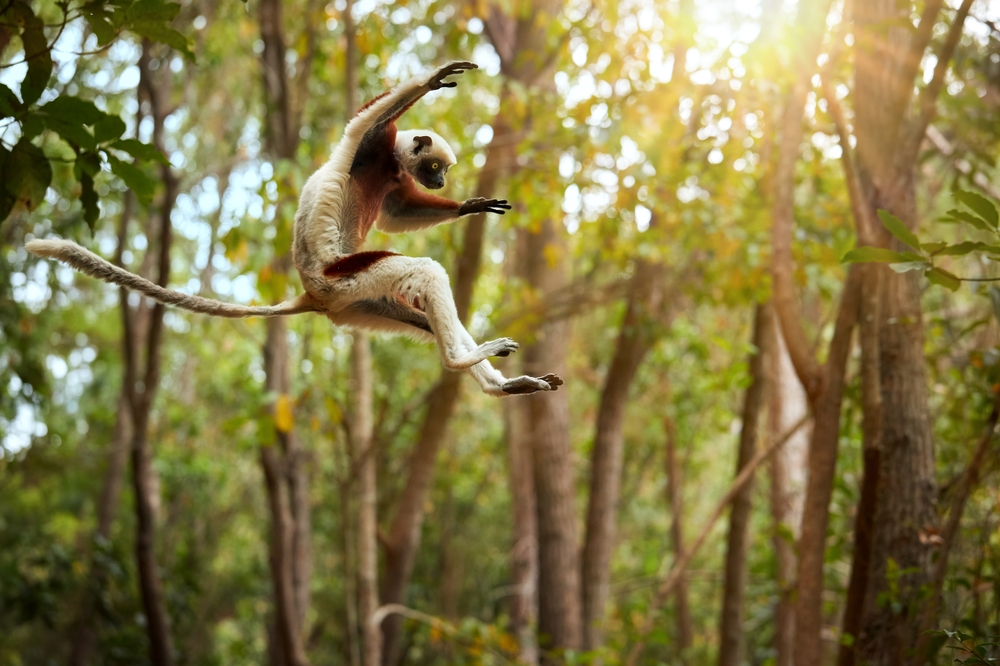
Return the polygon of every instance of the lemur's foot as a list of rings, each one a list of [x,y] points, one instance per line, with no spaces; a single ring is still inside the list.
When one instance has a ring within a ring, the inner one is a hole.
[[[508,356],[519,348],[519,344],[510,338],[500,338],[483,344],[479,347],[490,356],[495,356],[504,357]]]
[[[522,395],[531,394],[540,391],[553,391],[557,390],[558,386],[563,385],[563,380],[554,374],[548,374],[539,378],[527,376],[523,376],[511,379],[504,383],[501,388],[504,393],[511,395]]]
[[[447,64],[438,69],[431,77],[428,83],[429,90],[437,90],[441,88],[449,88],[458,86],[456,82],[445,82],[444,79],[451,75],[463,73],[465,71],[478,68],[478,65],[465,61],[460,61]]]

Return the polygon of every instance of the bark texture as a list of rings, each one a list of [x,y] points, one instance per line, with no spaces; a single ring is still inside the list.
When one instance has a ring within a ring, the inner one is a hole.
[[[878,349],[881,392],[881,459],[866,598],[857,649],[858,662],[874,664],[923,663],[925,657],[917,652],[925,602],[921,590],[932,583],[932,557],[937,521],[933,442],[927,411],[927,376],[923,352],[924,336],[918,274],[899,275],[884,271]],[[928,125],[932,120],[950,61],[972,2],[965,0],[960,6],[941,46],[931,81],[915,98],[911,91],[943,4],[936,0],[926,3],[916,30],[906,28],[910,7],[887,0],[878,0],[855,7],[857,51],[855,81],[857,101],[855,105],[859,188],[866,210],[887,209],[912,230],[917,222],[915,186],[917,154]],[[893,246],[884,228],[874,235],[879,246]],[[876,603],[887,592],[893,603]]]
[[[742,663],[744,648],[743,619],[743,600],[746,581],[746,558],[749,541],[749,523],[752,507],[751,503],[753,484],[752,477],[733,498],[727,540],[720,628],[720,645],[718,661],[720,666],[737,666]],[[745,394],[735,477],[750,463],[756,452],[760,420],[767,384],[765,370],[773,344],[772,312],[768,304],[760,304],[756,307],[753,338],[754,349],[749,358],[750,384]]]

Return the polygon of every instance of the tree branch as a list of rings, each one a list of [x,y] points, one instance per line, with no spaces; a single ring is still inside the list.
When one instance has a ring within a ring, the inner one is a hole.
[[[921,92],[918,99],[917,116],[906,132],[899,157],[906,163],[915,159],[927,128],[936,113],[938,99],[953,55],[961,36],[964,24],[974,0],[963,0],[940,51],[937,56],[937,61],[932,80]]]

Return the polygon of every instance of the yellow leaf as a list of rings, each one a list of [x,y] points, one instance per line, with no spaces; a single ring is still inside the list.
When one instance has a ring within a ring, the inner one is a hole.
[[[281,433],[287,433],[291,431],[294,423],[291,400],[287,394],[280,394],[277,398],[275,405],[275,411],[274,418],[275,426]]]
[[[430,631],[430,641],[433,643],[437,643],[441,641],[442,637],[442,633],[441,629],[436,626],[431,626]]]

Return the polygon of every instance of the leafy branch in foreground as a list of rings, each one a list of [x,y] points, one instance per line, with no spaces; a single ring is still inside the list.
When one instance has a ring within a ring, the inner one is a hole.
[[[42,200],[54,177],[51,162],[65,161],[63,157],[47,155],[34,140],[47,130],[56,133],[74,152],[73,176],[81,185],[80,196],[86,222],[92,228],[99,215],[98,198],[94,188],[94,179],[105,163],[145,203],[151,199],[156,183],[140,167],[143,162],[166,162],[166,158],[156,149],[135,139],[122,139],[127,124],[118,116],[101,111],[90,101],[63,94],[39,106],[53,73],[52,50],[67,23],[83,17],[96,37],[98,46],[104,50],[125,31],[165,44],[193,59],[187,38],[169,26],[180,10],[180,4],[163,0],[90,0],[71,8],[71,2],[56,3],[63,14],[62,22],[47,25],[28,0],[10,0],[0,11],[0,32],[19,38],[23,51],[22,57],[7,65],[25,64],[25,75],[18,88],[20,94],[0,83],[0,221],[6,219],[18,204],[32,211]],[[12,145],[3,141],[7,128],[16,125],[16,142]]]
[[[914,250],[901,252],[869,246],[857,247],[846,253],[842,259],[843,263],[888,263],[891,269],[899,273],[917,270],[922,272],[930,282],[947,288],[952,291],[957,290],[962,282],[1000,281],[1000,278],[979,278],[961,277],[935,264],[937,258],[947,256],[963,256],[973,252],[983,253],[993,261],[1000,261],[1000,214],[995,203],[977,193],[957,190],[954,197],[969,210],[952,209],[940,221],[946,223],[965,222],[996,237],[997,244],[974,241],[964,241],[954,244],[938,241],[922,242],[903,222],[886,210],[879,210],[878,215],[884,226],[894,237]]]
[[[945,648],[955,650],[957,654],[952,663],[985,666],[993,666],[997,660],[995,656],[990,656],[990,652],[995,653],[1000,645],[998,641],[975,642],[972,636],[960,631],[938,630],[928,630],[926,634],[936,637],[941,641],[940,645]],[[955,645],[948,645],[947,641],[955,641]],[[973,643],[972,647],[968,647],[966,643]]]

